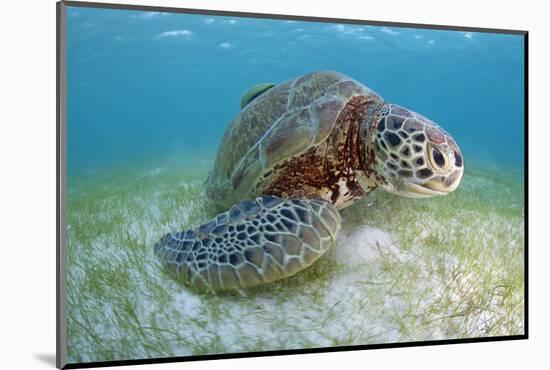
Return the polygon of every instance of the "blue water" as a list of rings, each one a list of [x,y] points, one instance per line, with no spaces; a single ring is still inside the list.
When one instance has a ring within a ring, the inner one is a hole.
[[[70,175],[107,167],[131,165],[142,160],[165,157],[177,153],[202,153],[206,156],[213,156],[226,126],[238,112],[241,95],[252,85],[263,82],[281,82],[316,70],[331,69],[348,75],[379,93],[385,100],[396,103],[423,114],[447,129],[461,146],[467,166],[475,163],[522,171],[524,144],[524,45],[523,36],[405,28],[227,17],[68,7],[68,166]]]

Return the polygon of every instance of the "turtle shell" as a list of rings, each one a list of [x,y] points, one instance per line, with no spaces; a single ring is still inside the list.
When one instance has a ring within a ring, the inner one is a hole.
[[[351,78],[339,73],[330,71],[321,71],[312,73],[277,85],[269,89],[246,105],[228,127],[221,142],[213,168],[206,182],[206,191],[208,196],[221,205],[228,207],[243,199],[247,199],[260,195],[251,193],[258,178],[279,162],[291,157],[298,156],[302,153],[326,140],[333,128],[340,112],[352,96],[365,95],[378,100],[382,100],[377,94]]]

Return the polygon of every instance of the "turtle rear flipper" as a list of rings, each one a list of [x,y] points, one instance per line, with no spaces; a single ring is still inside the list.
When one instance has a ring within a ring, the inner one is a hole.
[[[240,108],[242,109],[250,103],[250,102],[258,97],[264,93],[268,90],[275,86],[275,84],[273,83],[262,83],[253,86],[247,91],[244,94],[241,99],[240,104]]]
[[[245,288],[271,282],[288,277],[308,267],[324,254],[334,244],[341,227],[341,218],[335,207],[324,200],[302,199],[291,199],[287,200],[270,196],[262,196],[253,201],[242,201],[227,211],[194,229],[183,232],[165,234],[155,246],[155,253],[163,264],[187,284],[202,290],[224,290]]]

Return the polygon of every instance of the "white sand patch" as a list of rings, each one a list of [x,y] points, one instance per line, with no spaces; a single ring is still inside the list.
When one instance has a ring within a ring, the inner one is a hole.
[[[352,231],[344,229],[339,236],[337,244],[335,248],[335,255],[336,259],[342,262],[352,264],[359,264],[375,260],[382,253],[392,253],[396,258],[400,259],[405,258],[396,245],[391,235],[383,230],[373,227],[365,226]]]

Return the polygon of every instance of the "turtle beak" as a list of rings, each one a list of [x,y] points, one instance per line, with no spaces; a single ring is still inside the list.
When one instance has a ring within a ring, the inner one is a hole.
[[[445,193],[449,193],[455,191],[458,187],[461,181],[463,174],[463,168],[458,168],[453,171],[448,175],[444,177],[443,181],[438,181],[432,180],[422,185],[428,188],[436,191],[440,191]]]
[[[406,182],[403,185],[403,190],[401,191],[402,195],[411,198],[427,198],[437,196],[446,195],[449,191],[439,190],[435,189],[425,185],[418,184]]]
[[[420,184],[409,182],[404,182],[403,185],[404,195],[413,198],[425,198],[449,194],[457,189],[461,181],[463,174],[463,169],[459,168],[450,173],[449,175],[445,176],[443,180],[431,180],[425,183]]]

